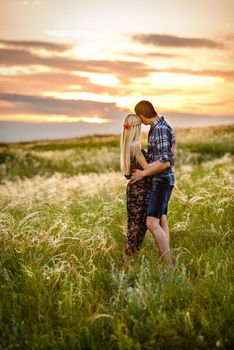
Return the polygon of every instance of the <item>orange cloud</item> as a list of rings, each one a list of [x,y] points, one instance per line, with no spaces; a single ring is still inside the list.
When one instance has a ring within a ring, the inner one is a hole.
[[[132,39],[139,42],[143,44],[149,44],[157,46],[169,47],[184,48],[202,48],[217,49],[221,49],[224,47],[222,43],[212,40],[204,38],[185,37],[181,37],[173,35],[163,34],[136,34],[132,36]]]
[[[39,115],[43,116],[53,115],[75,117],[75,118],[79,117],[86,118],[92,116],[96,118],[114,119],[122,117],[127,111],[125,109],[117,107],[114,103],[106,103],[93,101],[81,100],[71,100],[59,99],[48,97],[42,97],[30,95],[14,94],[0,93],[0,103],[2,104],[0,112],[1,115],[14,115],[18,114],[31,115]]]
[[[30,49],[44,49],[48,51],[59,52],[67,51],[67,50],[71,49],[73,45],[71,44],[66,44],[56,43],[41,41],[20,40],[6,40],[0,39],[0,45],[3,44],[4,46],[17,48]]]
[[[219,77],[223,78],[227,80],[233,80],[234,78],[234,70],[213,70],[209,69],[199,70],[187,69],[176,67],[171,67],[173,68],[158,69],[154,69],[154,72],[167,73],[174,73],[179,74],[177,73],[184,74],[193,75],[208,76],[213,77],[211,76]]]
[[[134,61],[113,60],[82,60],[74,59],[66,57],[60,57],[56,56],[52,57],[44,57],[36,55],[26,50],[18,49],[6,49],[2,48],[0,51],[0,66],[16,66],[39,65],[48,67],[52,69],[58,69],[68,71],[91,72],[103,73],[116,75],[119,79],[127,83],[130,79],[138,77],[144,77],[148,75],[151,71],[150,67],[149,67],[143,63]]]

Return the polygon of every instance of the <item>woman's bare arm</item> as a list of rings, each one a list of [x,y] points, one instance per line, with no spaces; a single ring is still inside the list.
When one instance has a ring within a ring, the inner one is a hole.
[[[140,152],[139,157],[138,155],[137,160],[140,165],[143,169],[146,169],[154,165],[156,162],[151,163],[147,163],[147,162],[142,152]]]

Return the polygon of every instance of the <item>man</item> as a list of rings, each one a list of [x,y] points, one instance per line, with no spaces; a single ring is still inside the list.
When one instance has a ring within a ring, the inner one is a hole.
[[[163,116],[159,117],[152,104],[147,101],[140,101],[135,107],[135,112],[140,118],[144,125],[150,125],[150,129],[148,135],[148,155],[151,163],[155,161],[155,165],[144,170],[136,170],[133,174],[131,178],[133,182],[141,180],[143,177],[153,175],[152,181],[152,185],[148,201],[146,225],[149,230],[152,233],[159,251],[160,256],[169,268],[173,267],[169,244],[169,232],[167,222],[167,215],[168,203],[174,186],[175,178],[173,167],[174,163],[175,137],[172,129]]]

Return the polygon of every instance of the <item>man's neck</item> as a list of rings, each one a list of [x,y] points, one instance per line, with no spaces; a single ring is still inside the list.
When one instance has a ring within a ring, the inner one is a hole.
[[[156,122],[154,121],[158,121],[160,118],[157,114],[155,117],[150,120],[150,125],[152,125]]]

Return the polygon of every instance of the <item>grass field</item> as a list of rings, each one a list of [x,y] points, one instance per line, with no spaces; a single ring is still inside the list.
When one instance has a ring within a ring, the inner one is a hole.
[[[0,257],[0,349],[116,349],[120,350],[163,349],[231,349],[234,341],[233,316],[233,195],[233,148],[234,126],[176,130],[177,143],[176,166],[176,184],[169,207],[170,242],[175,266],[174,273],[168,273],[158,262],[158,254],[151,233],[147,233],[141,249],[128,269],[121,269],[121,257],[126,234],[126,206],[125,189],[128,181],[121,175],[119,168],[119,137],[111,135],[65,140],[0,144],[0,224],[1,228]],[[146,146],[146,135],[143,135],[143,146]]]

